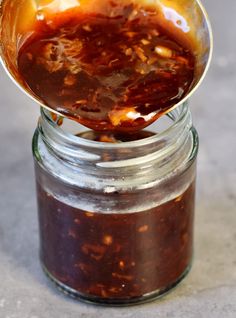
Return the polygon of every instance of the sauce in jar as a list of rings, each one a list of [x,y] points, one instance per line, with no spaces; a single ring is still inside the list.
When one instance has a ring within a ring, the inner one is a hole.
[[[102,303],[119,303],[140,301],[148,298],[148,293],[152,297],[170,289],[179,282],[188,271],[192,256],[194,199],[194,183],[180,196],[153,209],[137,213],[121,214],[123,213],[103,214],[80,210],[62,202],[47,192],[38,184],[37,186],[39,213],[41,245],[41,259],[46,273],[61,287],[66,286],[65,291],[75,296],[90,299],[95,298],[99,303],[99,297]]]
[[[173,123],[172,127],[165,122],[166,131],[158,134],[153,126],[151,131],[140,131],[130,134],[118,132],[103,132],[85,131],[75,136],[64,131],[64,126],[68,127],[65,121],[61,126],[55,125],[57,118],[52,119],[50,112],[43,112],[33,142],[37,188],[40,231],[41,261],[45,272],[63,291],[77,298],[97,303],[121,305],[142,302],[162,295],[180,282],[190,269],[192,257],[194,203],[195,187],[195,162],[198,143],[196,133],[191,127],[191,118],[186,105],[182,105],[179,110],[172,111],[172,116],[166,116],[167,121]]]

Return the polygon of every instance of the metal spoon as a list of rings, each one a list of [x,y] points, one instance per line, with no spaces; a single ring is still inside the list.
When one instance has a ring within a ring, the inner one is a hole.
[[[1,61],[6,71],[16,84],[31,98],[42,106],[58,114],[59,113],[42,102],[31,90],[26,88],[18,72],[17,61],[18,50],[31,34],[31,27],[36,19],[43,19],[45,14],[52,13],[59,13],[65,10],[78,7],[88,12],[92,10],[96,12],[107,10],[98,0],[22,0],[19,5],[19,0],[1,0],[1,24],[0,33],[1,49],[0,53],[1,57]],[[211,28],[207,14],[203,6],[199,0],[136,0],[130,1],[126,0],[120,1],[123,3],[137,3],[145,5],[155,5],[160,13],[160,22],[164,28],[168,28],[169,31],[174,32],[176,37],[184,38],[189,44],[196,57],[196,65],[194,81],[188,94],[177,104],[167,110],[169,111],[186,101],[200,85],[208,69],[212,55],[213,45],[213,40]]]

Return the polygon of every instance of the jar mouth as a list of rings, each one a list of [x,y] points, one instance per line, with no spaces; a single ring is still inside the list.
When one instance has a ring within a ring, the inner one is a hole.
[[[198,141],[197,134],[192,125],[192,119],[187,102],[163,116],[164,120],[163,124],[169,123],[166,129],[160,128],[160,118],[156,124],[160,132],[155,131],[153,136],[138,140],[115,143],[95,141],[79,137],[75,134],[66,132],[57,122],[59,118],[52,118],[50,111],[41,110],[41,117],[33,141],[33,150],[35,157],[40,165],[48,171],[50,171],[60,179],[79,186],[85,189],[92,187],[98,191],[106,191],[110,193],[114,190],[127,191],[134,188],[145,189],[151,187],[155,184],[181,171],[185,171],[192,163],[196,157],[198,146]],[[78,124],[74,123],[77,129]],[[99,178],[100,182],[96,182]]]
[[[121,149],[145,147],[152,144],[155,144],[167,139],[177,130],[179,131],[181,126],[184,128],[185,124],[189,124],[189,113],[188,102],[185,102],[179,106],[168,113],[164,115],[157,121],[153,124],[159,125],[158,124],[162,117],[168,117],[171,121],[168,127],[157,133],[154,132],[152,136],[137,140],[128,141],[124,141],[116,143],[112,143],[100,141],[96,141],[84,138],[73,134],[67,131],[57,124],[57,120],[54,120],[51,115],[51,112],[43,107],[41,107],[41,115],[46,121],[53,130],[53,133],[64,143],[73,143],[74,146],[85,146],[90,148],[103,150],[110,149]],[[148,127],[148,130],[152,131],[152,124]],[[72,120],[68,120],[72,122]]]

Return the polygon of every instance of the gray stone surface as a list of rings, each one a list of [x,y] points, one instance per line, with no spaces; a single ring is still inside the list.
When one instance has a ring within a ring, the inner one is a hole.
[[[201,142],[198,171],[198,195],[196,212],[195,259],[191,273],[179,287],[163,299],[149,304],[128,308],[99,308],[80,303],[63,296],[52,287],[44,276],[40,268],[38,258],[38,234],[33,169],[31,154],[31,139],[40,109],[18,90],[1,70],[0,75],[1,92],[0,97],[1,122],[0,129],[0,318],[37,318],[118,317],[193,318],[210,317],[229,318],[236,318],[236,159],[236,109],[235,105],[236,89],[236,61],[235,28],[236,0],[204,0],[213,24],[215,36],[215,52],[212,67],[203,85],[192,99],[191,104],[195,124],[200,134]]]

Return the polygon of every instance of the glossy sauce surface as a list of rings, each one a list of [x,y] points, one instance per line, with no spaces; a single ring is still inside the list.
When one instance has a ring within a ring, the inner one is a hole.
[[[194,78],[194,70],[195,58],[189,49],[183,46],[171,35],[159,25],[155,8],[149,7],[145,8],[130,4],[120,8],[118,15],[106,15],[93,13],[87,14],[73,10],[50,17],[50,21],[45,18],[37,21],[34,26],[34,30],[19,50],[18,57],[18,64],[19,72],[25,84],[44,104],[94,130],[136,131],[145,127],[161,116],[166,110],[171,108],[181,100],[189,91]],[[111,7],[111,14],[117,6],[116,2],[108,1],[106,5]]]
[[[128,133],[106,132],[95,132],[91,130],[92,131],[86,131],[81,133],[76,136],[78,136],[85,139],[99,142],[112,143],[119,143],[135,141],[144,139],[155,135],[156,134],[150,131],[144,130],[143,130],[129,134]]]

